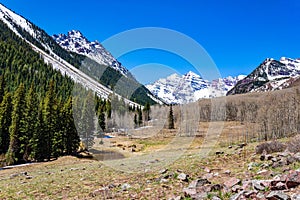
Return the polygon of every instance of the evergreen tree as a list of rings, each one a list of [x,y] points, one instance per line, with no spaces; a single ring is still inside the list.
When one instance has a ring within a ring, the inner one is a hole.
[[[1,104],[0,105],[0,154],[5,153],[7,152],[9,145],[9,140],[10,136],[9,132],[9,128],[11,125],[11,121],[12,121],[11,117],[12,113],[12,100],[11,95],[8,91],[4,96],[4,98]]]
[[[103,131],[105,131],[106,127],[105,119],[105,115],[104,106],[106,105],[102,105],[97,109],[99,109],[98,114],[98,123],[100,127],[102,130]]]
[[[174,129],[174,118],[172,106],[171,104],[170,107],[168,119],[168,128],[170,129]]]
[[[142,110],[141,107],[138,109],[138,122],[139,126],[141,126],[143,122]]]
[[[150,106],[151,105],[147,102],[144,107],[143,112],[144,110],[145,121],[147,121],[151,120],[150,115],[150,110],[151,112],[150,108],[151,110]]]
[[[106,102],[106,110],[107,118],[110,119],[111,119],[112,111],[111,103],[108,99]]]
[[[2,101],[4,96],[5,90],[6,85],[4,75],[1,75],[0,78],[0,104]]]
[[[35,131],[30,143],[31,143],[32,153],[31,151],[31,156],[34,160],[38,161],[42,161],[47,158],[49,157],[47,135],[49,135],[45,133],[45,128],[44,123],[43,112],[44,106],[43,101],[41,101],[39,107],[38,112],[36,125],[37,131]]]
[[[35,90],[33,84],[32,84],[26,97],[26,124],[25,131],[26,133],[22,138],[24,145],[22,148],[23,148],[24,154],[24,160],[26,160],[27,161],[31,153],[32,148],[31,145],[31,141],[36,131],[40,131],[37,128],[37,124],[38,108],[39,104],[38,102],[37,95],[34,90]]]
[[[69,98],[65,105],[64,104],[63,113],[64,124],[63,131],[63,140],[64,150],[67,155],[71,155],[75,153],[79,146],[80,140],[77,130],[75,126],[73,115],[72,102],[72,97],[69,97]]]
[[[95,130],[94,118],[95,114],[94,107],[94,100],[92,92],[90,91],[87,96],[84,103],[82,113],[81,124],[82,122],[82,131],[81,136],[85,139],[85,143],[86,147],[87,148],[91,147],[93,143],[93,134]]]
[[[6,161],[8,165],[19,163],[23,161],[23,156],[24,152],[22,152],[22,148],[24,147],[26,141],[22,140],[24,135],[26,135],[26,108],[25,91],[24,84],[20,84],[14,96],[13,106],[12,119],[12,123],[9,129],[10,135],[10,143],[8,151],[6,157]]]
[[[55,99],[54,88],[54,82],[50,81],[48,88],[48,91],[46,92],[46,96],[44,100],[43,117],[43,122],[45,138],[46,146],[47,147],[45,153],[47,159],[50,160],[52,151],[53,151],[53,142],[56,143],[55,139],[59,139],[54,137],[57,133],[56,134],[57,128],[57,121],[58,123],[57,116],[58,118],[57,113],[56,111],[57,107]]]
[[[138,125],[137,114],[134,114],[134,124],[136,128]]]

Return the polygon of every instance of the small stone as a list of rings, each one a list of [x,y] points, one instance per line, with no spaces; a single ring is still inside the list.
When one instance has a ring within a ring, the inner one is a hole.
[[[126,183],[122,185],[121,188],[122,191],[126,191],[131,188],[131,185],[127,183]]]
[[[233,146],[228,146],[228,149],[231,149],[232,147]]]
[[[221,200],[219,197],[215,196],[214,196],[210,199],[215,200]]]
[[[252,195],[256,195],[257,193],[257,191],[253,190],[249,191],[246,191],[244,194],[246,198],[250,198]]]
[[[226,170],[225,172],[224,170],[224,174],[230,175],[231,173],[231,171],[230,170]]]
[[[234,177],[228,180],[229,181],[224,182],[225,187],[227,188],[231,188],[235,185],[239,184],[241,181],[241,180]]]
[[[253,188],[260,191],[264,191],[265,190],[265,186],[262,185],[260,181],[253,181],[252,184],[253,184]]]
[[[283,182],[278,182],[274,187],[273,185],[272,190],[285,190],[287,188],[286,184],[282,183]]]
[[[214,184],[213,186],[212,184],[210,191],[220,191],[222,188],[223,187],[219,184]]]
[[[34,177],[30,176],[26,176],[26,179],[32,179]]]
[[[159,171],[160,174],[164,174],[168,172],[168,169],[163,169]]]
[[[244,199],[242,198],[243,196],[244,191],[240,191],[240,192],[230,197],[230,200],[239,200]]]
[[[259,171],[258,170],[257,175],[266,175],[268,172],[268,170],[264,169],[264,170]]]
[[[182,173],[180,174],[179,174],[177,178],[182,181],[186,181],[187,183],[188,179],[189,176],[183,173]]]
[[[286,194],[281,191],[273,191],[269,193],[266,197],[266,199],[275,200],[290,200],[291,198]]]
[[[169,182],[168,179],[162,178],[160,181],[160,183],[165,183]]]
[[[242,190],[243,190],[241,186],[239,185],[234,185],[231,189],[232,192],[236,193]]]
[[[193,181],[189,184],[189,188],[195,188],[206,185],[207,184],[211,184],[211,182],[206,179],[197,179]]]
[[[210,173],[211,171],[209,168],[205,167],[204,170],[205,172]]]

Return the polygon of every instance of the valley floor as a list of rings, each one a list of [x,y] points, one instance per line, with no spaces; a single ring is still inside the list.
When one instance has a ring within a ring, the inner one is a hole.
[[[259,155],[255,153],[256,142],[244,146],[239,142],[228,148],[227,144],[220,142],[209,152],[208,156],[203,156],[201,146],[203,142],[203,137],[196,137],[182,155],[176,160],[165,164],[166,158],[161,157],[158,150],[170,143],[176,131],[163,130],[160,134],[147,139],[119,137],[103,140],[104,144],[99,144],[100,138],[96,142],[94,150],[113,150],[117,152],[122,152],[126,159],[101,161],[86,159],[81,159],[69,156],[60,158],[54,161],[13,168],[0,171],[0,199],[173,199],[193,199],[193,189],[191,185],[194,181],[209,180],[210,186],[225,185],[229,186],[226,190],[215,188],[205,192],[207,199],[217,198],[222,199],[228,199],[241,191],[238,186],[242,187],[245,180],[273,180],[276,175],[287,174],[292,171],[300,169],[300,161],[273,167],[270,160],[261,160]],[[169,155],[168,153],[179,154],[184,150],[179,145],[172,149],[167,149],[164,154]],[[296,194],[300,195],[300,186],[284,191],[291,196]],[[269,186],[264,188],[260,193],[268,194],[272,191]],[[180,137],[182,141],[187,140],[191,137]],[[227,181],[236,182],[241,182],[231,185]],[[277,158],[279,156],[276,152],[273,157]],[[206,199],[200,196],[194,199]],[[235,124],[229,123],[225,127]],[[289,140],[283,138],[283,142]]]

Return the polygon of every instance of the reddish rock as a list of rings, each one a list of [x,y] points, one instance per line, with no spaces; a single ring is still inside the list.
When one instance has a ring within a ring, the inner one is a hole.
[[[225,187],[227,188],[231,188],[235,185],[239,184],[241,181],[241,180],[234,177],[232,178],[231,178],[225,182],[224,183]]]
[[[300,172],[294,171],[292,170],[287,176],[286,180],[286,184],[288,188],[293,188],[298,186],[299,184],[300,186]]]

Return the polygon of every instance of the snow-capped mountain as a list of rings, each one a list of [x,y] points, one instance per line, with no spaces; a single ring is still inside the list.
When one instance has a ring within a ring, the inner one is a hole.
[[[235,87],[230,90],[227,94],[228,95],[238,94],[250,92],[266,91],[270,91],[282,89],[289,87],[294,81],[300,78],[300,59],[292,59],[283,57],[278,61],[271,58],[268,58],[262,63],[251,73],[244,79],[238,82]]]
[[[52,36],[55,41],[63,48],[69,51],[84,55],[94,60],[100,64],[112,67],[113,68],[125,75],[128,73],[128,70],[119,62],[97,41],[90,42],[80,31],[72,30],[73,31],[69,31],[67,35],[63,34],[54,35]]]
[[[167,103],[183,104],[185,103],[194,102],[201,98],[211,98],[215,97],[224,96],[237,82],[246,76],[241,75],[237,77],[228,77],[223,79],[219,79],[211,81],[212,82],[202,79],[199,75],[191,71],[181,76],[175,73],[171,75],[166,78],[162,78],[152,84],[145,85],[153,94],[162,99]]]

